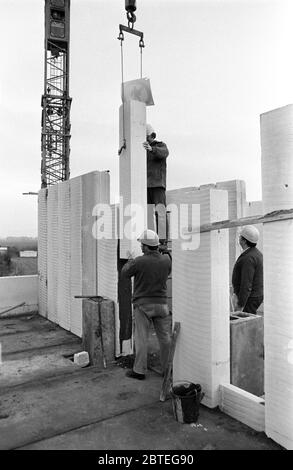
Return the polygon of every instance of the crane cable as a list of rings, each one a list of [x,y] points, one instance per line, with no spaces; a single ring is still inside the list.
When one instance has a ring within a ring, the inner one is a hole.
[[[121,70],[122,90],[122,125],[123,131],[122,129],[123,135],[123,143],[118,152],[119,157],[121,153],[123,149],[126,149],[125,127],[125,108],[124,103],[125,99],[124,82],[124,68],[123,49],[123,45],[124,37],[123,33],[120,33],[119,37],[120,41],[121,51]]]
[[[120,41],[121,51],[120,55],[121,59],[121,69],[122,91],[122,125],[123,139],[123,143],[118,152],[119,157],[121,153],[123,149],[126,149],[125,127],[125,105],[124,107],[125,99],[124,74],[124,62],[123,47],[124,35],[122,31],[120,31],[118,38]],[[143,72],[143,55],[142,53],[144,46],[145,48],[143,39],[140,39],[139,43],[140,53],[140,78],[142,78]],[[132,27],[133,29],[133,24]]]

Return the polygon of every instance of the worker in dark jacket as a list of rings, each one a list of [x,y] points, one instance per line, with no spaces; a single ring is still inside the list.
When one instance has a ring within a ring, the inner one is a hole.
[[[263,255],[256,247],[259,237],[259,233],[255,226],[247,225],[240,231],[239,242],[243,250],[241,254],[238,258],[235,264],[232,275],[232,282],[234,293],[233,295],[234,299],[233,303],[235,310],[249,313],[256,314],[257,309],[263,301]]]
[[[167,235],[166,218],[166,160],[169,154],[169,150],[164,142],[156,140],[156,133],[150,124],[146,124],[146,136],[147,140],[142,144],[147,151],[147,205],[153,205],[151,211],[155,207],[156,227],[157,232],[159,235],[160,243],[165,244]]]
[[[125,374],[129,377],[141,380],[145,378],[147,367],[148,337],[149,328],[152,321],[159,341],[162,370],[164,372],[167,366],[170,342],[170,323],[169,310],[167,302],[167,279],[171,271],[171,262],[169,256],[161,254],[158,249],[159,243],[158,235],[153,230],[145,230],[139,239],[143,255],[129,260],[123,268],[121,272],[121,276],[130,278],[134,276],[133,304],[134,310],[134,319],[135,325],[134,332],[135,358],[133,369]]]

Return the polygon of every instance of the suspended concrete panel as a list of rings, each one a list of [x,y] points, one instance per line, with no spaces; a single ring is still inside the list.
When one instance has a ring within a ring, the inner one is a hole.
[[[122,150],[119,158],[120,172],[120,258],[127,259],[130,251],[136,256],[141,254],[140,245],[137,241],[137,238],[146,227],[147,223],[147,191],[146,152],[142,144],[146,141],[146,104],[139,101],[130,101],[125,103],[120,108],[120,147],[121,149],[125,138],[126,148]]]

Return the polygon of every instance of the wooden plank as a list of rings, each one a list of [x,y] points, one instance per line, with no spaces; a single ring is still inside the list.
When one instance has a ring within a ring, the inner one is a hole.
[[[168,387],[170,383],[171,375],[172,371],[173,361],[176,345],[177,339],[180,329],[180,322],[175,322],[173,329],[170,348],[169,353],[168,360],[168,364],[166,372],[165,372],[162,386],[160,396],[160,401],[165,401],[167,392],[168,392]]]
[[[261,223],[267,223],[285,220],[293,220],[293,207],[292,209],[277,211],[264,215],[245,217],[239,219],[231,220],[225,220],[213,223],[203,224],[198,228],[200,229],[186,228],[185,234],[192,234],[200,232],[208,232],[216,230],[227,229],[240,226],[260,224]]]
[[[24,301],[23,303],[16,305],[5,310],[1,312],[0,311],[0,316],[13,310],[26,304],[25,303]]]

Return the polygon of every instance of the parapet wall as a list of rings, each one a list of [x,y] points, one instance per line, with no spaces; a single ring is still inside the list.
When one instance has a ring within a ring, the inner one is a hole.
[[[13,310],[2,316],[9,315],[18,314],[36,311],[38,310],[38,275],[31,275],[27,276],[18,276],[0,277],[0,313],[24,302],[26,304]]]

